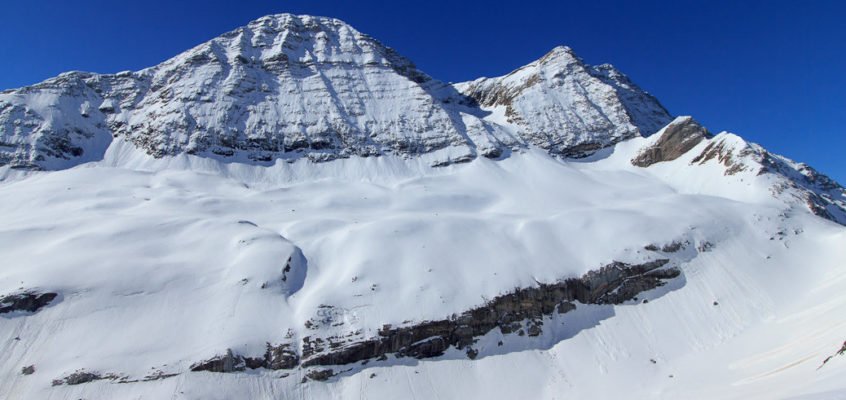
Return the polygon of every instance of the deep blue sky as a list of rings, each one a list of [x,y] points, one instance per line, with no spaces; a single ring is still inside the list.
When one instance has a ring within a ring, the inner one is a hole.
[[[108,73],[150,67],[202,42],[266,14],[286,12],[337,17],[394,48],[432,76],[449,82],[501,75],[538,58],[557,45],[568,45],[590,64],[611,63],[652,94],[674,115],[691,115],[715,133],[727,129],[782,155],[807,163],[846,185],[846,1],[669,1],[663,2],[537,1],[505,2],[483,1],[240,1],[234,2],[154,0],[139,2],[102,1],[66,2],[31,0],[0,3],[0,89],[29,85],[72,69]]]

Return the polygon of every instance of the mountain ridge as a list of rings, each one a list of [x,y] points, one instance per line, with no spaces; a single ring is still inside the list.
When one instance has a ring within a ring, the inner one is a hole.
[[[535,132],[522,125],[514,137],[508,129],[479,117],[488,113],[478,108],[473,98],[460,92],[457,87],[431,78],[388,47],[336,19],[281,14],[264,17],[197,46],[158,65],[135,72],[104,75],[81,72],[69,72],[35,85],[6,92],[0,97],[1,163],[21,168],[59,169],[98,158],[103,148],[87,143],[97,136],[99,143],[120,135],[155,157],[181,153],[240,158],[258,162],[304,157],[321,162],[342,157],[390,154],[413,155],[445,150],[437,164],[465,161],[481,156],[495,158],[512,149],[534,143],[563,156],[585,155],[640,132],[627,124],[630,116],[618,109],[617,98],[599,108],[591,105],[602,100],[579,93],[572,100],[559,98],[539,119],[557,129]],[[671,119],[659,103],[635,86],[628,98],[651,98],[665,122]],[[554,66],[562,70],[576,64],[583,71],[584,63],[571,50],[572,57]],[[599,78],[585,74],[573,86],[597,85]],[[564,109],[572,116],[564,126],[551,113]],[[565,48],[558,47],[532,65],[551,59]],[[574,119],[584,120],[583,113],[594,122],[573,124]],[[602,87],[599,96],[613,89]],[[55,99],[31,99],[53,95]],[[664,125],[653,123],[649,130]],[[601,80],[614,81],[605,75]]]
[[[478,157],[498,159],[534,146],[560,158],[583,158],[632,138],[649,136],[673,122],[666,108],[608,63],[590,67],[567,46],[558,46],[540,58],[503,76],[451,84],[433,78],[416,68],[412,62],[375,39],[334,18],[277,14],[265,16],[196,46],[157,65],[139,71],[110,74],[71,71],[28,87],[4,91],[0,96],[0,165],[15,169],[58,170],[102,159],[116,137],[155,158],[185,154],[225,161],[269,166],[277,161],[292,162],[303,158],[317,163],[341,158],[382,156],[423,157],[434,167],[470,161]],[[758,171],[788,177],[787,186],[795,186],[811,212],[842,224],[846,222],[844,189],[817,171],[751,146],[743,155],[757,153],[751,163],[770,166]]]

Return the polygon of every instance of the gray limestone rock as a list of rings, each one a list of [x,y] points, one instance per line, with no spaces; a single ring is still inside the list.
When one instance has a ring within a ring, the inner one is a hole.
[[[656,142],[651,146],[642,150],[639,155],[631,161],[633,165],[640,167],[647,167],[656,163],[674,160],[686,153],[702,141],[710,136],[709,132],[691,117],[679,117],[664,128],[663,132]]]
[[[492,299],[485,305],[442,320],[428,321],[404,327],[385,326],[375,338],[340,337],[320,338],[303,338],[302,366],[329,365],[343,365],[393,354],[399,357],[428,358],[440,356],[450,347],[464,349],[473,344],[477,338],[496,328],[505,333],[522,332],[520,321],[528,321],[527,330],[529,337],[542,334],[542,319],[556,312],[563,313],[576,309],[575,301],[585,304],[618,304],[634,298],[638,293],[664,285],[666,281],[680,275],[681,271],[673,267],[664,268],[668,260],[661,259],[637,265],[616,262],[577,278],[568,279],[554,284],[541,284],[537,287],[524,288]]]
[[[235,356],[231,350],[227,350],[224,355],[216,356],[210,359],[196,363],[191,365],[190,370],[195,372],[199,371],[220,372],[232,372],[245,370],[246,366],[243,357]]]

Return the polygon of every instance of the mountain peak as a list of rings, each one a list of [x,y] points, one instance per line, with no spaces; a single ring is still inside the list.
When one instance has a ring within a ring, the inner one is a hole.
[[[519,132],[519,136],[528,142],[558,155],[577,158],[587,156],[600,149],[632,137],[651,135],[673,119],[656,99],[632,83],[623,75],[612,68],[588,66],[569,46],[558,46],[539,59],[504,76],[493,78],[485,78],[457,85],[460,91],[473,98],[484,107],[493,108],[504,106],[503,118]]]
[[[583,65],[584,63],[582,59],[577,55],[573,49],[567,46],[557,46],[550,51],[538,60],[537,59],[537,64],[544,65],[563,65],[576,64]]]
[[[349,25],[338,19],[305,15],[275,14],[257,19],[244,26],[223,34],[184,53],[177,56],[165,63],[173,65],[187,62],[194,64],[207,60],[219,60],[232,64],[252,64],[273,70],[278,66],[287,67],[294,65],[305,67],[315,63],[325,64],[374,65],[382,65],[404,70],[414,70],[413,64],[373,38],[359,32]],[[424,75],[418,71],[417,75]]]

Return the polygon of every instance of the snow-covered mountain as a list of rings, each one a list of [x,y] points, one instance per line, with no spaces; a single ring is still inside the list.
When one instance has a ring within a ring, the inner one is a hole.
[[[711,179],[698,181],[698,192],[705,194],[715,194],[742,200],[762,195],[766,193],[788,206],[806,209],[819,216],[846,226],[846,190],[831,179],[803,163],[797,163],[784,157],[768,152],[759,145],[747,142],[738,136],[727,132],[714,136],[690,117],[680,117],[646,140],[646,144],[632,160],[633,165],[641,167],[657,166],[653,169],[664,171],[666,179],[688,180],[699,169],[710,170]],[[745,190],[727,189],[726,183],[733,179],[752,181]]]
[[[588,66],[566,46],[504,76],[448,85],[429,76],[389,48],[336,19],[282,14],[264,17],[145,70],[108,75],[73,71],[30,87],[0,93],[0,255],[0,397],[9,398],[614,398],[837,398],[845,396],[843,342],[846,337],[846,190],[824,175],[727,132],[712,134],[690,117],[674,118],[653,98],[610,65]]]
[[[501,79],[483,80],[455,87],[431,78],[391,49],[338,20],[306,16],[278,15],[265,17],[198,46],[159,65],[137,72],[124,72],[113,75],[72,72],[30,87],[4,92],[0,97],[3,151],[0,162],[17,167],[59,169],[102,158],[111,137],[122,137],[155,157],[185,153],[259,162],[305,157],[318,161],[354,156],[435,154],[435,162],[469,161],[479,155],[496,158],[511,149],[531,143],[561,155],[585,154],[623,139],[654,132],[672,119],[655,100],[609,66],[588,67],[567,48],[557,48],[539,60]],[[506,116],[520,128],[515,130],[483,119],[490,113],[478,107],[477,99],[482,105],[504,105]]]
[[[456,85],[458,89],[474,99],[485,108],[492,110],[498,120],[514,127],[523,142],[534,145],[555,154],[573,157],[589,155],[596,150],[636,136],[647,136],[660,129],[670,121],[670,116],[657,100],[639,88],[611,65],[587,66],[569,47],[557,47],[540,59],[505,76],[491,79],[484,78]]]

